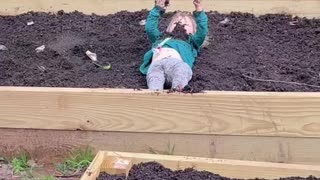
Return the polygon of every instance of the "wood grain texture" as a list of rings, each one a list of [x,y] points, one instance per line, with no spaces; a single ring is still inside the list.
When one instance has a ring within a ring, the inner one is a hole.
[[[124,151],[142,153],[151,153],[150,148],[161,152],[168,152],[168,144],[175,147],[173,155],[197,156],[215,158],[260,161],[283,163],[306,164],[320,165],[320,138],[297,138],[275,137],[226,136],[214,135],[176,134],[154,133],[134,133],[112,132],[67,131],[43,130],[15,129],[0,129],[0,156],[11,157],[23,151],[27,152],[35,159],[47,161],[49,159],[55,159],[59,160],[72,150],[78,148],[84,148],[88,145],[96,150]]]
[[[151,9],[155,1],[151,0],[119,0],[115,1],[109,0],[77,0],[76,2],[73,0],[10,0],[8,1],[1,1],[0,6],[0,14],[5,15],[14,15],[24,13],[32,10],[34,11],[55,12],[62,9],[68,12],[77,10],[89,14],[94,13],[104,15],[117,12],[123,10],[135,11],[143,9]],[[224,13],[228,13],[233,11],[248,12],[258,15],[270,13],[285,13],[312,18],[313,17],[320,17],[320,4],[319,0],[217,0],[211,1],[212,0],[203,1],[206,10],[218,11]],[[170,11],[179,10],[186,10],[190,11],[194,10],[193,3],[189,3],[185,0],[176,0],[171,2]]]
[[[234,178],[260,178],[273,179],[283,177],[289,177],[294,176],[307,177],[311,175],[316,176],[320,176],[320,166],[303,165],[260,162],[245,161],[233,160],[219,159],[205,158],[185,156],[169,156],[165,155],[143,154],[136,153],[116,152],[109,152],[105,151],[99,153],[99,164],[102,158],[106,162],[111,157],[124,158],[128,158],[132,159],[133,164],[137,164],[143,162],[150,162],[155,161],[160,163],[166,167],[175,170],[179,170],[187,168],[193,168],[199,170],[203,170],[215,173],[224,176]],[[100,174],[94,172],[97,166],[93,162],[85,173],[81,180],[92,180],[96,179],[96,174]],[[101,153],[105,153],[103,158],[102,157]]]
[[[44,129],[74,130],[109,131],[134,132],[173,133],[198,134],[243,135],[266,136],[301,137],[320,137],[320,93],[277,93],[211,92],[200,94],[179,94],[153,93],[149,91],[142,91],[106,89],[79,89],[57,88],[34,88],[0,87],[0,128],[21,128]]]

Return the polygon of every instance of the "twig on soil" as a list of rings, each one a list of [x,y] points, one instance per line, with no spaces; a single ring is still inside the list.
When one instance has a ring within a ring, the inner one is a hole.
[[[299,21],[295,20],[296,21],[291,21],[290,20],[289,25],[293,26],[297,25]]]
[[[43,66],[41,66],[37,65],[37,67],[40,71],[45,72],[46,70],[47,69]],[[60,67],[60,69],[61,69],[61,68]]]
[[[60,178],[68,178],[75,177],[81,175],[80,171],[81,173],[81,169],[77,169],[73,174],[69,175],[55,175],[55,177]]]
[[[64,63],[64,60],[60,60],[59,70],[60,68],[61,70]]]
[[[253,80],[257,81],[266,82],[281,83],[295,85],[302,86],[306,86],[316,88],[320,88],[320,86],[316,85],[306,84],[307,83],[291,82],[286,81],[274,80],[269,80],[256,78],[252,77],[242,74],[243,77]]]
[[[121,31],[122,23],[121,25],[120,23],[120,25],[118,29],[120,33]]]

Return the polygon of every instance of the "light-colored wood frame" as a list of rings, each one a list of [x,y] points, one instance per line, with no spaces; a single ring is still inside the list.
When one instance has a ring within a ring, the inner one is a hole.
[[[55,129],[66,130],[118,131],[125,132],[175,133],[202,134],[241,135],[295,137],[320,137],[320,93],[265,93],[243,92],[211,92],[196,94],[178,94],[156,93],[148,91],[141,91],[109,89],[35,88],[1,87],[0,92],[0,104],[1,110],[0,127],[5,128]]]
[[[177,154],[239,159],[294,163],[301,163],[320,164],[320,155],[317,151],[320,139],[320,93],[271,93],[249,92],[208,92],[190,95],[180,94],[153,93],[149,91],[138,91],[126,89],[47,88],[27,87],[0,87],[0,153],[8,154],[13,149],[25,149],[35,156],[47,152],[56,152],[89,144],[97,149],[114,147],[114,150],[123,151],[145,152],[144,147],[149,145],[158,149],[166,148],[162,139],[168,140],[175,139]],[[68,12],[76,10],[89,14],[93,13],[104,15],[124,10],[135,11],[143,8],[150,9],[154,0],[76,0],[13,0],[0,2],[0,15],[15,15],[32,11],[55,12],[62,9]],[[206,10],[213,10],[225,13],[233,11],[248,12],[258,15],[269,13],[284,13],[311,18],[320,17],[320,0],[203,0]],[[169,10],[193,10],[193,5],[185,0],[174,0]],[[132,140],[137,142],[134,149],[128,149],[128,143]],[[186,148],[195,143],[199,144],[199,148]],[[123,142],[112,141],[113,137],[119,137]],[[148,141],[139,141],[144,136]],[[53,141],[51,137],[60,137]],[[79,130],[82,132],[68,131],[70,130]],[[102,141],[108,138],[109,143]],[[47,142],[55,142],[54,146]],[[159,142],[152,142],[153,138]],[[199,142],[202,137],[205,141]],[[199,150],[205,148],[205,152]]]
[[[7,1],[1,1],[0,14],[5,15],[14,15],[24,13],[32,10],[34,11],[55,12],[62,9],[68,12],[77,10],[89,14],[94,13],[104,15],[117,12],[123,10],[135,11],[143,9],[149,9],[153,6],[154,0],[119,0],[115,1],[111,0],[76,0],[78,1],[70,0],[11,0]],[[259,15],[270,13],[286,13],[311,18],[316,17],[320,17],[320,4],[319,0],[204,0],[203,2],[206,10],[218,11],[222,13],[228,13],[234,11],[247,12]],[[188,4],[188,0],[172,0],[169,11],[182,10],[192,11],[194,8],[191,0]]]
[[[298,176],[302,177],[306,177],[311,175],[316,176],[320,176],[320,166],[285,164],[262,162],[258,162],[234,160],[216,159],[194,157],[182,156],[173,156],[163,155],[145,154],[135,153],[117,152],[99,151],[95,158],[82,177],[81,180],[94,180],[98,177],[100,172],[106,172],[110,174],[128,174],[133,164],[138,164],[142,162],[156,162],[160,163],[164,166],[173,170],[182,170],[186,168],[193,168],[202,172],[202,170],[212,172],[226,177],[235,178],[243,178],[247,179],[254,178],[262,178],[271,179],[283,177],[294,177]]]

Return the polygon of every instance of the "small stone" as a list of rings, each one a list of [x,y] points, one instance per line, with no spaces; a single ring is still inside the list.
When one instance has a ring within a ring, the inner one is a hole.
[[[28,27],[29,26],[34,24],[34,22],[32,21],[28,22],[27,23]]]
[[[144,19],[140,21],[139,24],[139,25],[144,26],[146,24],[146,20]]]
[[[3,45],[0,45],[0,49],[1,51],[5,51],[9,49],[5,46]]]
[[[224,20],[219,22],[221,24],[226,24],[230,21],[229,18],[225,18]]]
[[[289,25],[294,26],[295,26],[299,23],[298,22],[296,19],[295,21],[291,21],[290,20]]]
[[[37,53],[39,53],[43,51],[44,51],[45,47],[45,45],[41,45],[43,46],[38,47],[35,49]]]
[[[91,60],[96,62],[97,60],[97,55],[95,53],[91,52],[88,50],[87,49],[86,54]]]

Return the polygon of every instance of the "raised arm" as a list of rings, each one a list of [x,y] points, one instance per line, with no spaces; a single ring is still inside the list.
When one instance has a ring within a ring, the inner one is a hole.
[[[158,24],[159,26],[159,21],[162,15],[165,11],[168,5],[168,2],[165,0],[156,0],[155,3],[155,7],[150,11],[146,22],[145,29],[149,39],[152,43],[156,42],[161,36],[162,35],[159,29]]]
[[[193,14],[195,18],[197,26],[196,28],[196,32],[191,38],[191,42],[195,48],[199,51],[205,39],[208,34],[208,18],[202,6],[201,1],[202,0],[194,0],[195,10],[195,11]]]

